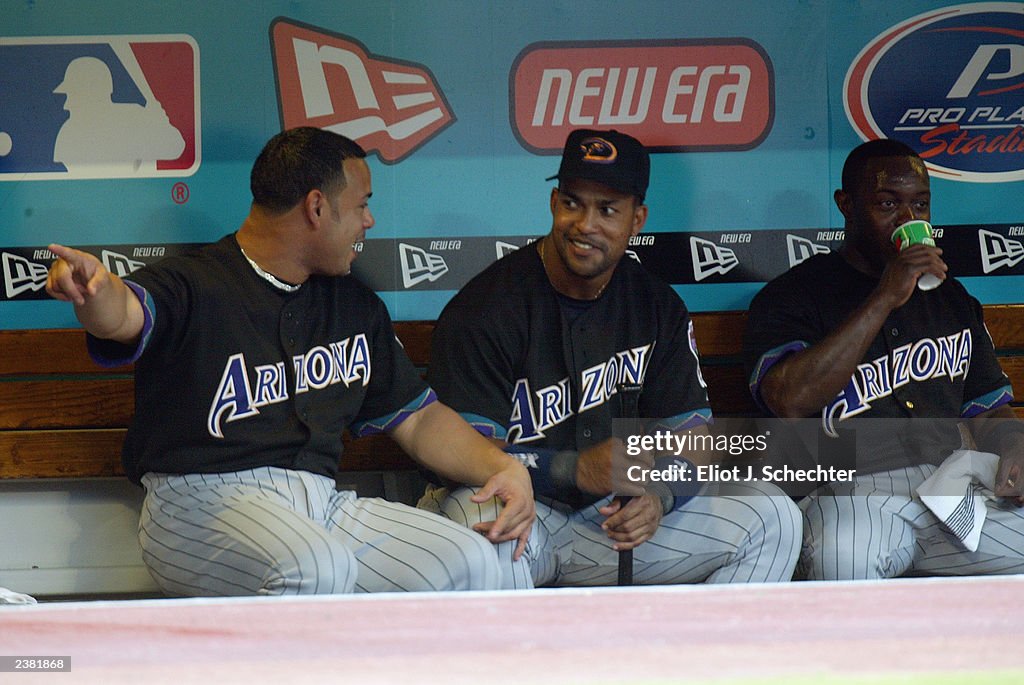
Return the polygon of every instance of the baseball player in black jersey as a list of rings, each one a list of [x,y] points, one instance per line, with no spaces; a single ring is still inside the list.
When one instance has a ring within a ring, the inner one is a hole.
[[[401,350],[382,300],[348,274],[359,243],[374,222],[368,206],[372,178],[361,147],[342,136],[311,127],[283,131],[268,142],[252,169],[253,208],[238,231],[190,255],[166,259],[121,280],[89,254],[57,245],[47,287],[52,297],[73,302],[94,359],[109,364],[136,362],[136,404],[123,455],[126,473],[147,490],[139,532],[144,560],[160,587],[174,595],[237,595],[496,588],[501,582],[493,541],[524,548],[534,517],[532,489],[524,467],[478,434],[434,396]],[[427,512],[334,488],[345,428],[358,435],[386,430],[412,456],[451,479],[481,486],[481,502],[496,497],[505,504],[502,514],[476,527],[490,539]]]
[[[845,241],[838,253],[815,256],[765,286],[751,303],[745,345],[755,399],[773,415],[784,418],[816,417],[821,421],[819,447],[825,459],[853,444],[856,476],[850,481],[824,484],[800,502],[806,524],[799,572],[813,579],[883,578],[908,574],[971,574],[1024,572],[1024,515],[1020,508],[1024,462],[1024,425],[1013,417],[1011,388],[996,359],[979,304],[947,271],[940,248],[919,243],[898,253],[889,238],[896,227],[911,219],[930,220],[930,182],[924,163],[911,148],[891,140],[875,140],[859,146],[848,156],[834,200],[845,218]],[[926,496],[945,481],[955,483],[954,465],[971,465],[963,473],[967,496],[940,495],[961,502],[946,519]],[[922,274],[931,274],[945,281],[932,291],[916,287]],[[965,423],[979,452],[964,450],[958,423]],[[980,524],[980,539],[966,545],[966,532]]]
[[[631,466],[651,466],[646,456],[628,457],[614,434],[614,419],[642,418],[656,423],[649,430],[704,432],[711,415],[688,311],[676,293],[631,259],[623,259],[630,237],[642,230],[649,211],[644,203],[649,174],[649,154],[637,140],[617,132],[580,130],[569,135],[550,203],[553,221],[550,235],[496,262],[466,285],[444,309],[434,333],[430,380],[441,398],[481,432],[525,455],[538,497],[538,520],[524,556],[516,560],[513,545],[498,545],[506,587],[614,584],[619,550],[633,550],[636,583],[787,581],[792,573],[799,547],[799,514],[792,502],[770,483],[716,484],[690,500],[667,491],[634,489],[620,476]],[[501,503],[479,501],[472,488],[431,488],[419,504],[471,527],[495,515]],[[637,495],[625,504],[613,495]]]

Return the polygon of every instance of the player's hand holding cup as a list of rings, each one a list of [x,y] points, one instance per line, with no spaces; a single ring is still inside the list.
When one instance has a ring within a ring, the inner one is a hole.
[[[901,252],[914,244],[922,244],[932,247],[936,246],[933,236],[932,226],[928,221],[918,219],[906,222],[895,229],[891,236],[891,240],[896,247],[897,251]],[[918,280],[918,288],[924,292],[938,287],[943,280],[931,273],[923,273]]]

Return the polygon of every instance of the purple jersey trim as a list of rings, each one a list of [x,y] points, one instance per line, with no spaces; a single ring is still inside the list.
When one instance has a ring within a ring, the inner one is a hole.
[[[767,412],[771,413],[769,408],[764,404],[760,394],[760,385],[769,370],[784,357],[808,348],[809,344],[803,341],[793,341],[767,351],[759,358],[758,362],[749,379],[749,390],[758,407]]]
[[[428,388],[415,399],[397,411],[379,418],[370,420],[353,423],[350,428],[353,434],[357,437],[387,432],[397,427],[412,414],[424,408],[438,399],[432,388]]]
[[[144,320],[138,343],[128,354],[111,354],[118,348],[129,350],[129,346],[102,340],[87,333],[87,349],[94,362],[103,367],[111,368],[133,363],[139,358],[149,342],[154,328],[155,310],[153,301],[149,293],[141,286],[129,280],[122,280],[139,300],[143,310]]]
[[[985,412],[1009,403],[1013,401],[1012,387],[1007,385],[983,396],[972,400],[964,404],[961,409],[961,416],[964,418],[971,418]]]
[[[650,430],[658,430],[681,431],[690,429],[698,426],[710,424],[714,422],[710,408],[704,408],[675,416],[657,420],[653,425]]]

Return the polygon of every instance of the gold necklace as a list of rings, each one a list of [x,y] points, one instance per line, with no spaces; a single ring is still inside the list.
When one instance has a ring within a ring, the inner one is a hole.
[[[553,280],[546,264],[545,249],[547,237],[540,239],[539,253],[544,271],[550,283],[554,286]],[[589,300],[596,300],[602,295],[611,279],[610,278],[602,284],[596,294],[589,298]]]

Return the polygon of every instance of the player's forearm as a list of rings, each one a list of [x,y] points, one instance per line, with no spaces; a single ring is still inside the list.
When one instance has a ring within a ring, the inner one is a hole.
[[[392,437],[411,455],[425,466],[441,476],[460,483],[472,486],[482,486],[490,477],[514,463],[513,459],[504,453],[491,441],[481,435],[464,421],[452,410],[440,402],[435,402],[411,415],[392,432]]]
[[[835,330],[818,343],[806,349],[788,356],[771,369],[761,383],[761,398],[776,416],[783,418],[800,418],[812,415],[819,411],[845,387],[893,308],[883,298],[872,296],[857,309]]]
[[[86,299],[84,303],[75,305],[76,316],[85,329],[95,337],[130,344],[137,340],[143,325],[143,314],[141,304],[136,296],[121,279],[110,273],[108,283],[93,296]]]
[[[1001,455],[1020,448],[1021,444],[1024,440],[1024,422],[1019,421],[1012,407],[1006,404],[978,415],[966,422],[973,438],[979,449]]]

